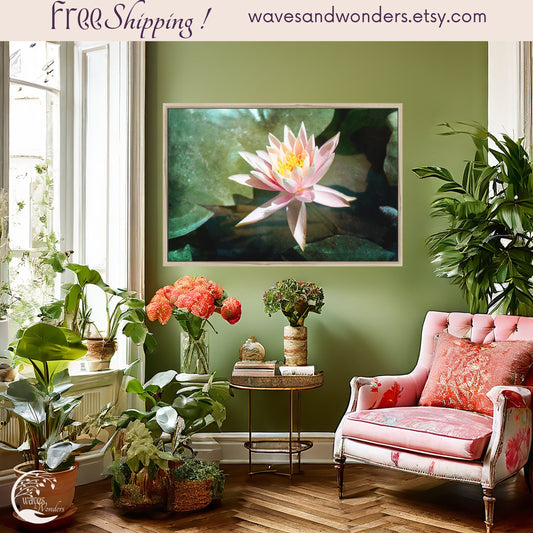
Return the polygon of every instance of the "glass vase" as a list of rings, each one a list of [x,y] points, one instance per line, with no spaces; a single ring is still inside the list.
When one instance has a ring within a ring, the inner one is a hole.
[[[180,367],[180,372],[192,374],[205,374],[209,373],[209,349],[207,333],[204,329],[197,340],[187,332],[182,331],[180,337],[181,356]]]

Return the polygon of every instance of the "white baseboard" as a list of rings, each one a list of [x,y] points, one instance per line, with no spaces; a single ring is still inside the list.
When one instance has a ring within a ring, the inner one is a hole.
[[[243,464],[248,463],[248,450],[244,447],[244,443],[249,440],[248,432],[223,432],[221,433],[207,433],[197,434],[193,439],[193,448],[198,451],[200,458],[210,460],[218,461],[222,464]],[[302,432],[301,440],[309,440],[313,441],[313,446],[301,454],[301,463],[316,463],[320,464],[333,462],[333,449],[334,433],[324,432]],[[279,453],[252,453],[252,459],[254,463],[263,464],[278,464],[287,462],[287,455]],[[266,433],[254,432],[253,439],[258,440],[287,438],[287,433]]]
[[[205,433],[197,434],[193,439],[193,448],[198,451],[198,457],[207,460],[217,461],[223,464],[248,464],[248,451],[243,444],[250,438],[247,432],[223,432],[221,433]],[[301,439],[313,441],[313,446],[301,454],[301,463],[329,464],[333,462],[333,449],[334,433],[324,432],[302,432]],[[103,457],[99,451],[78,456],[79,465],[77,485],[82,485],[101,480],[102,474],[110,460],[109,456]],[[10,496],[11,488],[16,478],[12,470],[4,470],[0,475],[0,507],[10,506]],[[253,464],[280,464],[287,463],[287,455],[275,453],[252,453]],[[287,438],[287,433],[264,433],[254,432],[253,437],[256,440]]]

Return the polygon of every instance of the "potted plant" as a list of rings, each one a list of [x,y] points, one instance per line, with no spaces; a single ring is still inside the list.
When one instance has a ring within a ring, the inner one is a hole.
[[[76,282],[63,285],[65,296],[63,300],[55,302],[42,308],[43,317],[48,320],[59,320],[59,324],[70,329],[84,339],[88,348],[86,358],[89,363],[89,370],[103,370],[109,367],[109,363],[117,348],[116,338],[119,332],[129,338],[136,344],[142,344],[147,352],[153,351],[155,340],[145,324],[146,314],[144,308],[146,303],[141,299],[137,298],[136,292],[112,288],[104,282],[99,272],[84,265],[71,263],[64,267],[76,274]],[[88,286],[95,286],[102,290],[105,296],[105,313],[106,319],[105,330],[100,331],[93,319],[93,311],[87,300],[87,292]]]
[[[296,281],[292,278],[279,281],[264,292],[263,299],[266,313],[270,316],[276,312],[281,311],[289,321],[289,326],[284,327],[284,347],[285,365],[290,366],[303,366],[307,364],[307,328],[303,325],[310,312],[320,314],[324,303],[324,290],[312,282]]]
[[[199,460],[195,458],[188,458],[177,467],[172,469],[170,473],[167,507],[168,510],[182,512],[186,512],[199,510],[221,499],[224,488],[225,478],[223,471],[213,462]]]
[[[167,501],[167,488],[166,479],[168,468],[168,461],[174,459],[172,455],[157,447],[154,443],[152,435],[143,422],[139,420],[133,420],[123,429],[117,433],[118,437],[113,453],[113,462],[111,466],[113,500],[118,508],[127,512],[145,512],[164,508]]]
[[[166,325],[173,315],[182,329],[181,342],[181,371],[187,373],[208,374],[209,370],[207,331],[208,324],[216,332],[209,319],[215,313],[219,313],[230,325],[238,322],[241,316],[241,304],[236,298],[228,297],[220,285],[204,277],[184,276],[171,285],[160,288],[146,307],[147,316],[152,321],[158,320],[162,325]]]
[[[140,511],[161,506],[161,499],[151,497],[157,487],[172,485],[175,478],[173,471],[194,454],[190,440],[192,435],[214,423],[220,427],[225,418],[225,408],[223,402],[230,394],[229,384],[225,381],[214,381],[214,375],[177,374],[173,369],[155,375],[143,385],[135,378],[129,381],[125,391],[138,395],[148,405],[145,411],[131,409],[124,412],[114,423],[118,429],[111,468],[113,493],[115,502],[119,508],[130,511]],[[205,501],[205,495],[199,499]],[[170,510],[177,510],[174,505]]]
[[[437,276],[447,278],[461,289],[471,313],[484,313],[489,312],[520,315],[533,315],[533,295],[530,281],[533,276],[533,166],[522,139],[515,141],[505,135],[500,139],[481,126],[461,123],[466,129],[456,129],[448,124],[443,124],[446,128],[446,135],[467,135],[472,139],[476,148],[475,157],[466,163],[462,177],[456,180],[447,169],[433,166],[412,169],[420,179],[435,178],[443,182],[432,205],[432,215],[444,218],[447,227],[427,237],[427,242]],[[489,154],[493,157],[494,163],[487,162]]]
[[[81,397],[71,397],[63,395],[71,386],[66,365],[70,361],[83,356],[87,350],[80,338],[67,329],[43,323],[38,323],[26,329],[14,347],[15,358],[28,362],[34,369],[35,379],[21,379],[10,383],[5,393],[0,394],[0,406],[22,422],[25,432],[25,442],[16,449],[7,443],[0,443],[4,449],[17,450],[32,459],[27,463],[14,468],[20,476],[29,470],[42,471],[47,480],[46,472],[52,472],[56,482],[50,483],[43,481],[39,496],[30,506],[32,510],[51,514],[62,514],[68,511],[73,499],[77,473],[77,465],[74,461],[74,455],[92,448],[98,441],[69,440],[67,429],[72,422],[71,415],[74,410],[81,402]],[[39,479],[40,474],[37,472],[31,475]]]

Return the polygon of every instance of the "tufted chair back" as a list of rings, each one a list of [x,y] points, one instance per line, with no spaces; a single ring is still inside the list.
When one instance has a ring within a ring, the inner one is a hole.
[[[494,341],[515,340],[533,340],[533,317],[524,317],[504,315],[493,316],[486,314],[475,314],[455,312],[449,313],[445,312],[429,311],[426,316],[422,331],[419,359],[414,372],[422,378],[418,384],[423,388],[433,361],[435,335],[444,330],[457,337],[464,338],[480,344],[488,344]],[[526,384],[533,385],[533,370],[529,372]]]

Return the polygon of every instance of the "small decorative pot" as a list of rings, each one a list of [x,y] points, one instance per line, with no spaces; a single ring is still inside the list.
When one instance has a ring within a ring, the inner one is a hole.
[[[257,340],[255,336],[250,336],[241,347],[239,351],[239,359],[245,361],[263,361],[265,356],[265,349]]]
[[[85,339],[84,342],[87,346],[88,350],[85,359],[89,371],[97,371],[109,369],[111,360],[117,349],[117,345],[115,340],[107,341],[103,339]]]
[[[307,365],[307,329],[304,325],[300,327],[284,326],[284,348],[285,366],[303,366]]]

